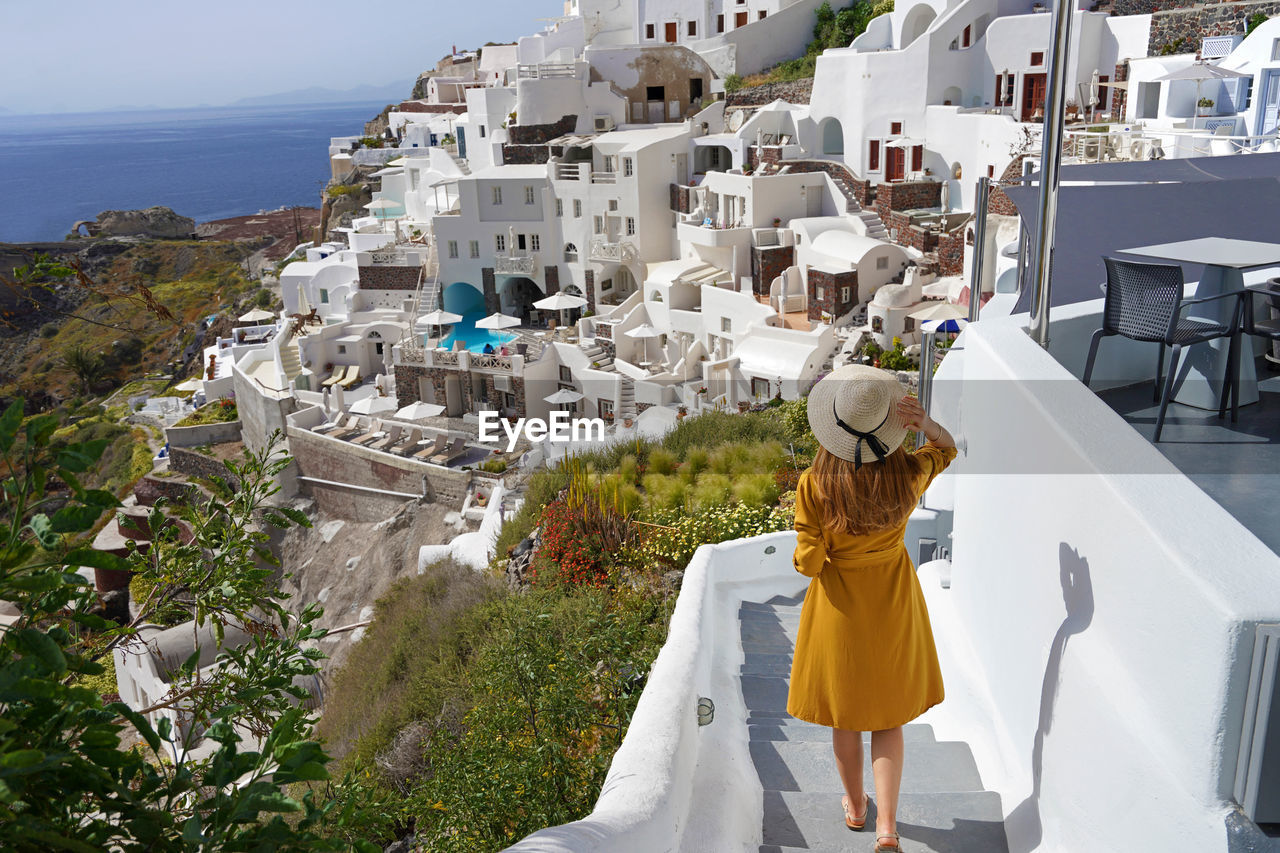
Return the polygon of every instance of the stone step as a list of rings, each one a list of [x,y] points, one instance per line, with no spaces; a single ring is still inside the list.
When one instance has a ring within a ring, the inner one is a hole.
[[[904,792],[899,796],[897,824],[903,848],[914,853],[1007,853],[1008,848],[1003,827],[1000,796],[991,792],[936,793],[921,794]],[[852,832],[844,825],[840,791],[827,793],[765,792],[762,853],[779,853],[792,850],[827,851],[871,850],[874,843],[875,806],[873,788],[869,788],[872,798],[865,831]]]
[[[761,717],[748,724],[750,739],[756,741],[789,742],[808,742],[824,744],[830,747],[832,730],[828,727],[799,720],[789,715],[773,717]],[[932,745],[937,743],[932,727],[926,724],[909,724],[903,728],[905,743],[912,746]],[[868,750],[870,742],[870,733],[864,733],[863,741]]]
[[[765,791],[822,792],[841,791],[841,785],[829,743],[809,741],[770,741],[756,740],[749,743],[750,752]],[[938,742],[930,744],[922,744],[913,751],[908,751],[904,765],[901,788],[902,793],[937,794],[961,792],[982,792],[982,782],[972,755],[967,745],[961,742]],[[864,762],[864,785],[874,787],[870,760]]]

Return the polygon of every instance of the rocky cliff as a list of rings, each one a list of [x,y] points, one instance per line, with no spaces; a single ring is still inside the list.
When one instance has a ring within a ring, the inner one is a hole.
[[[89,236],[116,237],[138,237],[150,239],[189,239],[194,235],[196,228],[194,220],[177,214],[168,207],[157,206],[141,210],[109,210],[99,213],[95,222],[84,221],[73,224],[71,236],[81,235],[82,226]]]

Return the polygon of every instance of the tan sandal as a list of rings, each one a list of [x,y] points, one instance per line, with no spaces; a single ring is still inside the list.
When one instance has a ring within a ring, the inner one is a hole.
[[[864,792],[863,802],[864,808],[860,818],[854,816],[849,809],[849,800],[847,795],[841,799],[847,828],[852,831],[861,831],[865,826],[866,819],[869,812],[869,796]]]
[[[901,853],[900,836],[896,831],[892,833],[886,833],[877,835],[874,853]],[[880,842],[881,838],[893,840],[893,846],[882,845]]]

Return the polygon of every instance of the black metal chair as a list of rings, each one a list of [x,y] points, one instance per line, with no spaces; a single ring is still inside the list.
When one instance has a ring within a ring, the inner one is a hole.
[[[1247,287],[1244,302],[1242,328],[1243,334],[1267,338],[1274,342],[1280,342],[1280,278],[1274,278],[1261,285]],[[1266,319],[1256,319],[1254,295],[1264,296],[1270,310],[1264,309]]]
[[[1089,385],[1100,341],[1106,336],[1118,335],[1134,340],[1160,343],[1154,398],[1161,402],[1153,440],[1159,442],[1183,347],[1220,338],[1231,338],[1219,409],[1219,417],[1225,416],[1228,392],[1232,400],[1232,421],[1236,420],[1238,403],[1238,358],[1243,293],[1234,292],[1183,300],[1184,281],[1181,266],[1175,265],[1133,262],[1104,257],[1107,279],[1102,328],[1093,335],[1083,377],[1084,385]],[[1187,306],[1231,298],[1236,301],[1230,323],[1182,318],[1181,313]],[[1165,346],[1171,347],[1169,373],[1162,381]]]

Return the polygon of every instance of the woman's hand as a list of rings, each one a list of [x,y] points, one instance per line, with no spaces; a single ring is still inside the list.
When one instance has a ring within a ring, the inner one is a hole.
[[[926,423],[931,421],[915,396],[906,395],[897,404],[897,412],[904,425],[913,430],[922,431]]]

